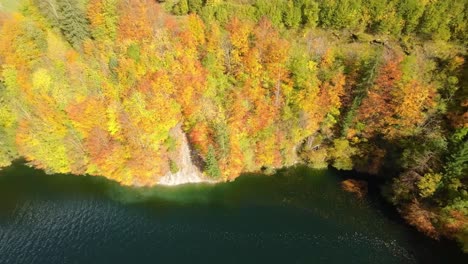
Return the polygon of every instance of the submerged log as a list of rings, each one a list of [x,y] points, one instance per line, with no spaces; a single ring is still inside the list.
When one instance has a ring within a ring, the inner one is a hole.
[[[348,179],[341,182],[341,186],[343,189],[344,190],[348,192],[355,193],[359,198],[363,198],[367,193],[368,189],[368,185],[367,182],[359,180],[352,179]]]

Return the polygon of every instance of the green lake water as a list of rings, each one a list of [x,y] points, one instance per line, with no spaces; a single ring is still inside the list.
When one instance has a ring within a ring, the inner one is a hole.
[[[243,175],[234,182],[213,185],[205,184],[137,189],[123,187],[99,177],[60,175],[47,175],[18,163],[0,172],[0,263],[224,263],[429,263],[468,263],[467,255],[462,253],[454,242],[430,240],[403,223],[392,207],[385,203],[380,196],[377,186],[371,185],[369,196],[362,200],[340,189],[341,175],[334,171],[317,171],[302,167],[292,168],[278,172],[275,176]]]

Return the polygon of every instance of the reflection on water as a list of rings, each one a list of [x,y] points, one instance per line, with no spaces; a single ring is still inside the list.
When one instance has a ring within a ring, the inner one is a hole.
[[[285,170],[274,176],[245,175],[234,182],[215,185],[204,184],[140,189],[125,188],[98,177],[81,177],[66,175],[51,175],[17,164],[0,172],[0,263],[236,263],[466,263],[466,258],[453,243],[433,241],[424,237],[402,223],[388,207],[376,196],[359,199],[339,188],[339,176],[331,171],[316,171],[301,167]]]

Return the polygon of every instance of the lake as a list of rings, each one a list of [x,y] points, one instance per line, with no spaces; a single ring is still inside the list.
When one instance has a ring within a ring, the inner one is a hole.
[[[344,175],[332,170],[318,171],[302,167],[283,170],[273,176],[246,174],[233,182],[213,185],[205,184],[135,189],[124,187],[100,177],[61,175],[47,175],[41,171],[17,163],[0,172],[0,263],[224,263],[434,263],[468,263],[467,255],[462,253],[454,242],[430,240],[402,222],[392,207],[384,202],[376,185],[371,184],[369,195],[363,200],[341,189],[340,181]]]

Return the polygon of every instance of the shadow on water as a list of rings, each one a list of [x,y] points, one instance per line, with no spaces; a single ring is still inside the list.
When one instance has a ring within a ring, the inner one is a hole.
[[[438,240],[432,239],[424,235],[408,224],[404,220],[393,205],[384,198],[383,194],[383,187],[386,183],[386,179],[372,175],[354,172],[341,173],[334,169],[333,170],[343,179],[354,179],[365,180],[368,184],[368,193],[366,198],[370,205],[372,210],[377,212],[380,214],[391,223],[400,228],[403,232],[405,239],[413,247],[410,251],[417,258],[419,263],[468,263],[468,254],[462,252],[459,245],[455,241],[444,238]]]
[[[221,257],[228,263],[252,263],[259,262],[283,263],[287,261],[294,263],[375,263],[467,263],[468,259],[453,241],[434,241],[422,235],[404,223],[394,208],[385,201],[380,194],[380,182],[369,181],[369,194],[365,199],[360,199],[342,190],[339,184],[342,179],[355,175],[340,173],[332,170],[318,171],[302,166],[281,170],[273,176],[245,174],[232,183],[186,185],[174,187],[131,188],[125,187],[101,177],[62,175],[49,175],[16,162],[13,166],[0,171],[0,231],[6,230],[3,240],[17,241],[21,244],[21,235],[16,233],[26,221],[36,233],[26,239],[44,239],[40,229],[30,220],[44,212],[36,212],[34,202],[40,201],[52,205],[47,214],[75,214],[83,219],[74,225],[75,230],[69,235],[59,239],[71,249],[82,243],[80,255],[74,251],[50,263],[67,263],[66,259],[73,258],[69,263],[82,263],[94,258],[101,263],[130,261],[129,257],[150,260],[168,260],[184,262]],[[53,228],[68,231],[68,225],[57,222]],[[34,211],[34,217],[24,212],[26,203],[34,203],[26,209]],[[103,237],[114,242],[103,245],[98,241]],[[147,247],[162,249],[156,253],[148,253]],[[5,256],[2,250],[2,234],[0,234],[0,256]],[[86,207],[86,216],[79,216],[80,209]],[[116,253],[117,248],[127,248],[126,253]],[[8,258],[15,260],[17,256],[12,253]],[[182,255],[171,251],[184,251]]]

